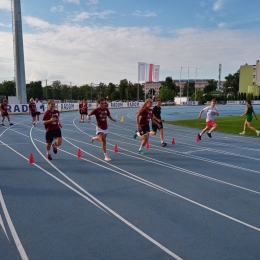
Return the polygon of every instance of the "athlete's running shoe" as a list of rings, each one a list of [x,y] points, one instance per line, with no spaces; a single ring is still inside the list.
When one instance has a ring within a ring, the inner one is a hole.
[[[168,144],[164,142],[160,144],[162,145],[160,146],[164,147]]]
[[[90,137],[90,142],[93,143],[94,141],[93,137],[91,135]]]
[[[143,150],[139,150],[138,153],[144,155],[144,151]]]
[[[208,137],[212,138],[211,133],[207,132]]]
[[[259,136],[260,135],[260,131],[255,130],[257,131],[256,132],[257,136]]]
[[[10,126],[14,125],[12,124],[14,123],[10,123]]]
[[[57,148],[53,143],[52,145],[54,154],[57,154]]]
[[[2,123],[2,126],[4,126],[6,125]]]
[[[239,133],[241,135],[245,135],[245,134],[244,130],[243,132]]]
[[[137,136],[137,132],[139,131],[135,130],[134,136],[133,136],[135,140]]]
[[[107,161],[111,161],[111,158],[107,156],[105,156],[104,160]]]
[[[199,133],[197,136],[200,141],[201,139],[201,135]]]
[[[47,158],[50,160],[52,160],[52,158],[51,154],[47,153]]]

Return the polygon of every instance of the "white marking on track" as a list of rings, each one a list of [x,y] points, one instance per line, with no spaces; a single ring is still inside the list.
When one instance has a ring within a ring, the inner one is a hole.
[[[0,224],[9,242],[10,242],[10,241],[5,228],[1,214],[0,215]]]
[[[0,191],[0,203],[2,206],[4,214],[8,224],[10,230],[14,240],[16,246],[19,252],[22,259],[24,260],[28,260],[27,254],[26,253],[24,249],[17,233],[13,224],[10,216],[8,212],[7,208],[5,204],[4,198],[3,198],[1,190]]]

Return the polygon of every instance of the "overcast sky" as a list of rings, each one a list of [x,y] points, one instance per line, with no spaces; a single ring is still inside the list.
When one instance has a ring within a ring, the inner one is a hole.
[[[212,79],[218,79],[218,66],[222,63],[222,81],[229,73],[234,74],[245,63],[252,65],[260,58],[260,0],[254,0],[111,0],[21,0],[26,78],[27,82],[37,80],[51,81],[58,80],[65,84],[81,85],[93,82],[97,84],[101,82],[106,84],[110,82],[118,84],[121,79],[126,79],[134,82],[138,82],[138,62],[143,62],[161,65],[160,80],[164,80],[168,76],[179,80],[181,67],[189,67],[189,78],[194,79],[197,66],[197,78]],[[4,80],[12,80],[14,76],[11,0],[0,0],[0,82]],[[188,68],[183,68],[182,78],[188,78]]]

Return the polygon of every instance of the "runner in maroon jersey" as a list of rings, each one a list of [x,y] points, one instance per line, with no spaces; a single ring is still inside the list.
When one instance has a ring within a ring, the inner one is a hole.
[[[60,128],[62,127],[59,119],[59,115],[60,115],[59,111],[55,109],[55,104],[54,100],[49,100],[47,104],[48,110],[44,113],[43,120],[43,124],[45,125],[46,133],[46,142],[47,158],[52,161],[52,157],[49,151],[50,151],[51,146],[53,147],[53,151],[56,155],[57,151],[57,146],[60,146],[62,142],[62,137]],[[52,145],[52,143],[55,138],[55,141]]]
[[[143,148],[144,148],[149,139],[150,126],[149,125],[151,119],[154,123],[154,120],[152,116],[152,111],[151,107],[153,102],[151,98],[146,99],[146,100],[144,104],[137,113],[136,118],[136,120],[138,131],[135,132],[134,138],[138,137],[136,136],[138,135],[142,140],[141,145],[138,152],[140,154],[144,154]]]
[[[33,98],[31,98],[30,101],[29,105],[29,109],[28,113],[31,114],[32,118],[32,125],[35,126],[36,122],[36,114],[37,110],[36,105]]]
[[[101,148],[105,156],[104,160],[109,161],[111,160],[106,151],[106,146],[107,128],[108,128],[107,123],[107,117],[111,120],[115,122],[117,121],[111,117],[109,109],[105,107],[106,105],[105,99],[101,98],[98,101],[98,107],[90,112],[87,116],[88,120],[90,120],[92,114],[96,116],[97,123],[96,126],[96,134],[98,134],[94,137],[90,136],[90,140],[92,144],[94,141],[95,140],[99,140],[101,143]]]
[[[84,101],[80,100],[79,107],[80,118],[80,122],[83,122],[84,118],[84,114],[83,116],[82,111],[83,102]]]
[[[4,124],[5,117],[7,117],[8,123],[9,121],[10,126],[14,124],[10,122],[10,117],[8,111],[7,99],[3,99],[3,103],[0,105],[0,109],[2,116],[2,126],[6,126]]]
[[[86,115],[87,117],[88,111],[88,107],[87,103],[85,99],[83,99],[82,104],[81,110],[82,112],[81,117],[82,115],[82,120],[84,123],[84,115]]]

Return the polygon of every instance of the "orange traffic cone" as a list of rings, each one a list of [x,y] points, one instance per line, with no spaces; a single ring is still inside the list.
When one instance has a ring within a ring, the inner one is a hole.
[[[114,152],[117,153],[118,151],[118,147],[117,143],[114,147]]]
[[[175,139],[173,137],[172,139],[172,143],[174,146],[175,142]]]
[[[200,140],[198,135],[197,134],[196,141],[197,142],[201,141]]]
[[[82,158],[82,154],[81,149],[78,149],[77,157],[80,158]]]
[[[30,155],[28,163],[33,164],[35,162],[34,159],[33,154],[31,152]]]
[[[147,142],[145,148],[150,148],[150,145],[148,141]]]

